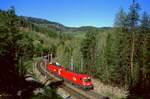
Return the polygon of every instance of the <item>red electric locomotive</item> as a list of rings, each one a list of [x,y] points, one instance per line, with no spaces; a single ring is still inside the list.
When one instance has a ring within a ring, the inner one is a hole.
[[[53,64],[48,64],[48,71],[49,69],[52,73],[57,75],[65,80],[66,80],[79,87],[85,90],[90,90],[94,88],[92,82],[91,81],[91,77],[89,75],[83,74],[79,74],[72,71],[70,71],[64,68],[64,67],[57,63],[51,63]]]

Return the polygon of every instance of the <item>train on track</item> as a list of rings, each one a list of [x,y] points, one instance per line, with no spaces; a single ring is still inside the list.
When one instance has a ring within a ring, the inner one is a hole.
[[[73,71],[69,70],[65,68],[63,67],[65,66],[63,66],[56,62],[57,63],[49,63],[48,65],[48,69],[52,74],[56,75],[65,81],[68,81],[72,84],[84,90],[93,90],[94,88],[93,84],[91,80],[91,77],[89,75],[85,74],[79,74]]]

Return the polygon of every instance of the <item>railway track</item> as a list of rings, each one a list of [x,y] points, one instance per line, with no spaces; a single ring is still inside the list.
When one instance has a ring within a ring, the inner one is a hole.
[[[46,76],[47,80],[48,81],[54,85],[55,87],[61,88],[68,92],[71,96],[71,98],[69,99],[110,99],[108,98],[107,98],[91,90],[92,91],[85,91],[78,88],[74,86],[73,86],[70,84],[66,82],[63,82],[63,84],[60,78],[57,78],[49,72],[47,68],[44,68],[44,63],[42,61],[36,64],[38,65],[36,66],[39,71],[40,71],[43,76]],[[59,82],[61,83],[57,83],[57,81]],[[55,84],[54,83],[56,83],[56,87]]]
[[[68,93],[70,93],[71,97],[74,97],[70,99],[89,99],[89,98],[81,94],[79,92],[77,92],[74,90],[66,86],[64,84],[58,85],[58,86],[55,86],[55,84],[53,84],[55,87],[60,87],[60,88],[63,88],[64,90],[67,91]],[[45,67],[42,65],[42,63],[38,63],[37,66],[36,66],[38,70],[40,71],[42,75],[45,76],[46,73],[46,78],[49,78],[49,80],[53,80],[53,81],[50,82],[54,82],[54,80],[53,79],[55,79],[55,81],[61,80],[52,75],[47,70],[44,70],[44,68],[41,67]],[[41,65],[42,65],[42,66]],[[50,75],[51,75],[51,76]],[[52,76],[52,77],[51,76]],[[53,78],[54,77],[54,78]],[[50,84],[51,85],[51,84]],[[57,84],[56,85],[57,85]]]

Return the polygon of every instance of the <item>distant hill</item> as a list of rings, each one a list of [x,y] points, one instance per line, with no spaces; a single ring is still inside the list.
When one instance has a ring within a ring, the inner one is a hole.
[[[44,28],[50,29],[58,31],[67,32],[67,33],[70,32],[68,33],[77,32],[85,32],[93,28],[96,28],[100,30],[107,30],[112,28],[110,27],[97,27],[89,26],[75,27],[68,27],[60,23],[51,21],[45,19],[32,17],[22,16],[19,17],[22,18],[27,21],[30,22],[39,27]]]
[[[59,23],[55,22],[49,21],[45,19],[32,17],[23,16],[19,16],[24,19],[25,19],[25,20],[30,22],[41,27],[50,28],[52,28],[58,30],[64,30],[67,28],[65,26]]]

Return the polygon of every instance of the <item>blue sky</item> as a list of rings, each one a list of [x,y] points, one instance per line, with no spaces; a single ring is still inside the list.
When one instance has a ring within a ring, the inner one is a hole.
[[[58,22],[63,24],[67,26],[75,27],[84,26],[95,26],[99,27],[108,26],[113,26],[115,15],[118,11],[120,7],[122,7],[127,11],[132,1],[133,0],[0,0],[0,9],[6,10],[11,6],[13,5],[16,9],[17,16],[18,15],[29,16],[47,19],[48,20]],[[141,12],[144,10],[150,14],[150,0],[138,0],[138,1],[140,4],[142,9]]]

